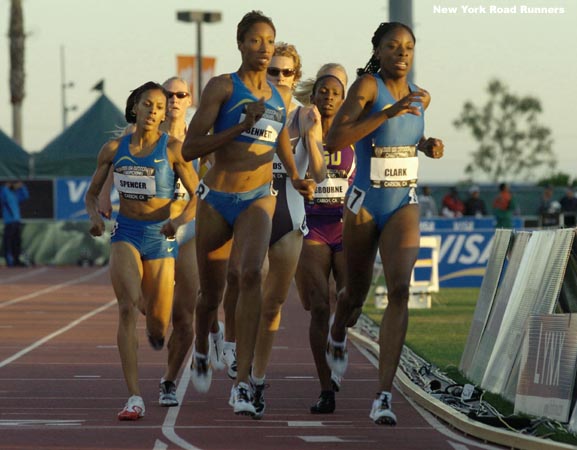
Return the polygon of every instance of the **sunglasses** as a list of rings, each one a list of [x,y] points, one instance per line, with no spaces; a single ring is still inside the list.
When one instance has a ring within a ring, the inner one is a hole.
[[[280,73],[281,75],[281,72],[284,77],[289,77],[294,76],[296,70],[292,69],[281,69],[273,67],[268,67],[267,70],[268,75],[275,77],[279,76]]]
[[[175,96],[179,99],[183,99],[189,96],[190,94],[186,92],[180,92],[182,91],[177,92],[173,92],[167,91],[167,95],[169,99]]]

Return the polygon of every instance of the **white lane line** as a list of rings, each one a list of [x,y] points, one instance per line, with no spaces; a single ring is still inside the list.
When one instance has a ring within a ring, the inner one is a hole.
[[[187,362],[181,378],[178,384],[176,393],[179,404],[173,407],[169,407],[165,420],[162,426],[162,430],[165,437],[172,443],[185,450],[202,450],[182,438],[176,433],[175,424],[177,418],[187,389],[190,383],[191,373],[190,367],[192,358],[192,355]]]
[[[18,275],[11,276],[0,280],[0,284],[4,284],[35,276],[48,270],[48,268],[44,267],[43,268],[35,269],[26,272]]]
[[[108,267],[104,267],[92,273],[78,278],[37,291],[36,292],[19,297],[0,303],[0,308],[18,303],[59,289],[67,286],[76,284],[84,281],[89,280],[98,276],[103,272],[108,270]]]
[[[0,362],[0,369],[34,350],[59,335],[73,328],[84,321],[96,315],[117,303],[115,299],[86,314],[78,319],[73,321],[67,325],[37,341],[8,358]]]
[[[168,447],[168,445],[160,440],[158,439],[157,439],[153,448],[153,450],[166,450]]]

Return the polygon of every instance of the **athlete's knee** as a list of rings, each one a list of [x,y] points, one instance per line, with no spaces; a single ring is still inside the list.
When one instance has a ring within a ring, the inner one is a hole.
[[[243,268],[240,275],[239,284],[239,288],[243,289],[249,289],[261,286],[262,276],[261,268],[254,266],[256,267],[251,267]]]
[[[388,299],[389,303],[393,303],[396,304],[401,305],[408,302],[410,291],[410,287],[409,283],[398,283],[391,287],[388,293]]]
[[[320,322],[328,323],[329,318],[330,314],[330,307],[328,303],[320,302],[316,302],[311,305],[310,311],[312,320]]]

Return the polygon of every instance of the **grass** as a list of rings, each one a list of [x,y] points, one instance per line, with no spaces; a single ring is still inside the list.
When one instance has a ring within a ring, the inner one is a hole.
[[[471,383],[458,369],[461,357],[465,347],[479,294],[479,288],[444,288],[432,297],[432,309],[410,309],[409,316],[409,324],[405,344],[417,354],[440,369],[448,376],[458,383]],[[505,416],[513,415],[514,405],[497,395],[486,392],[483,397],[487,401]],[[569,433],[548,429],[538,430],[539,435],[548,437],[556,441],[577,445],[577,437]],[[376,323],[380,323],[383,310],[375,307],[372,289],[364,307],[364,313]]]

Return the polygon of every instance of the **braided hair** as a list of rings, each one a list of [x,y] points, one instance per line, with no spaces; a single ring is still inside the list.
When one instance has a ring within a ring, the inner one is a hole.
[[[373,47],[373,52],[371,57],[364,68],[357,68],[357,77],[367,73],[377,73],[380,69],[380,63],[375,55],[375,51],[379,45],[383,37],[388,33],[399,28],[403,28],[409,32],[412,37],[414,42],[416,43],[416,39],[413,32],[409,26],[399,22],[382,22],[372,36],[371,42]]]
[[[155,82],[149,81],[140,86],[132,91],[127,99],[125,110],[125,118],[127,122],[132,124],[136,123],[136,114],[134,111],[135,106],[139,101],[143,93],[150,90],[159,90],[163,92],[168,102],[168,94],[161,84]]]

